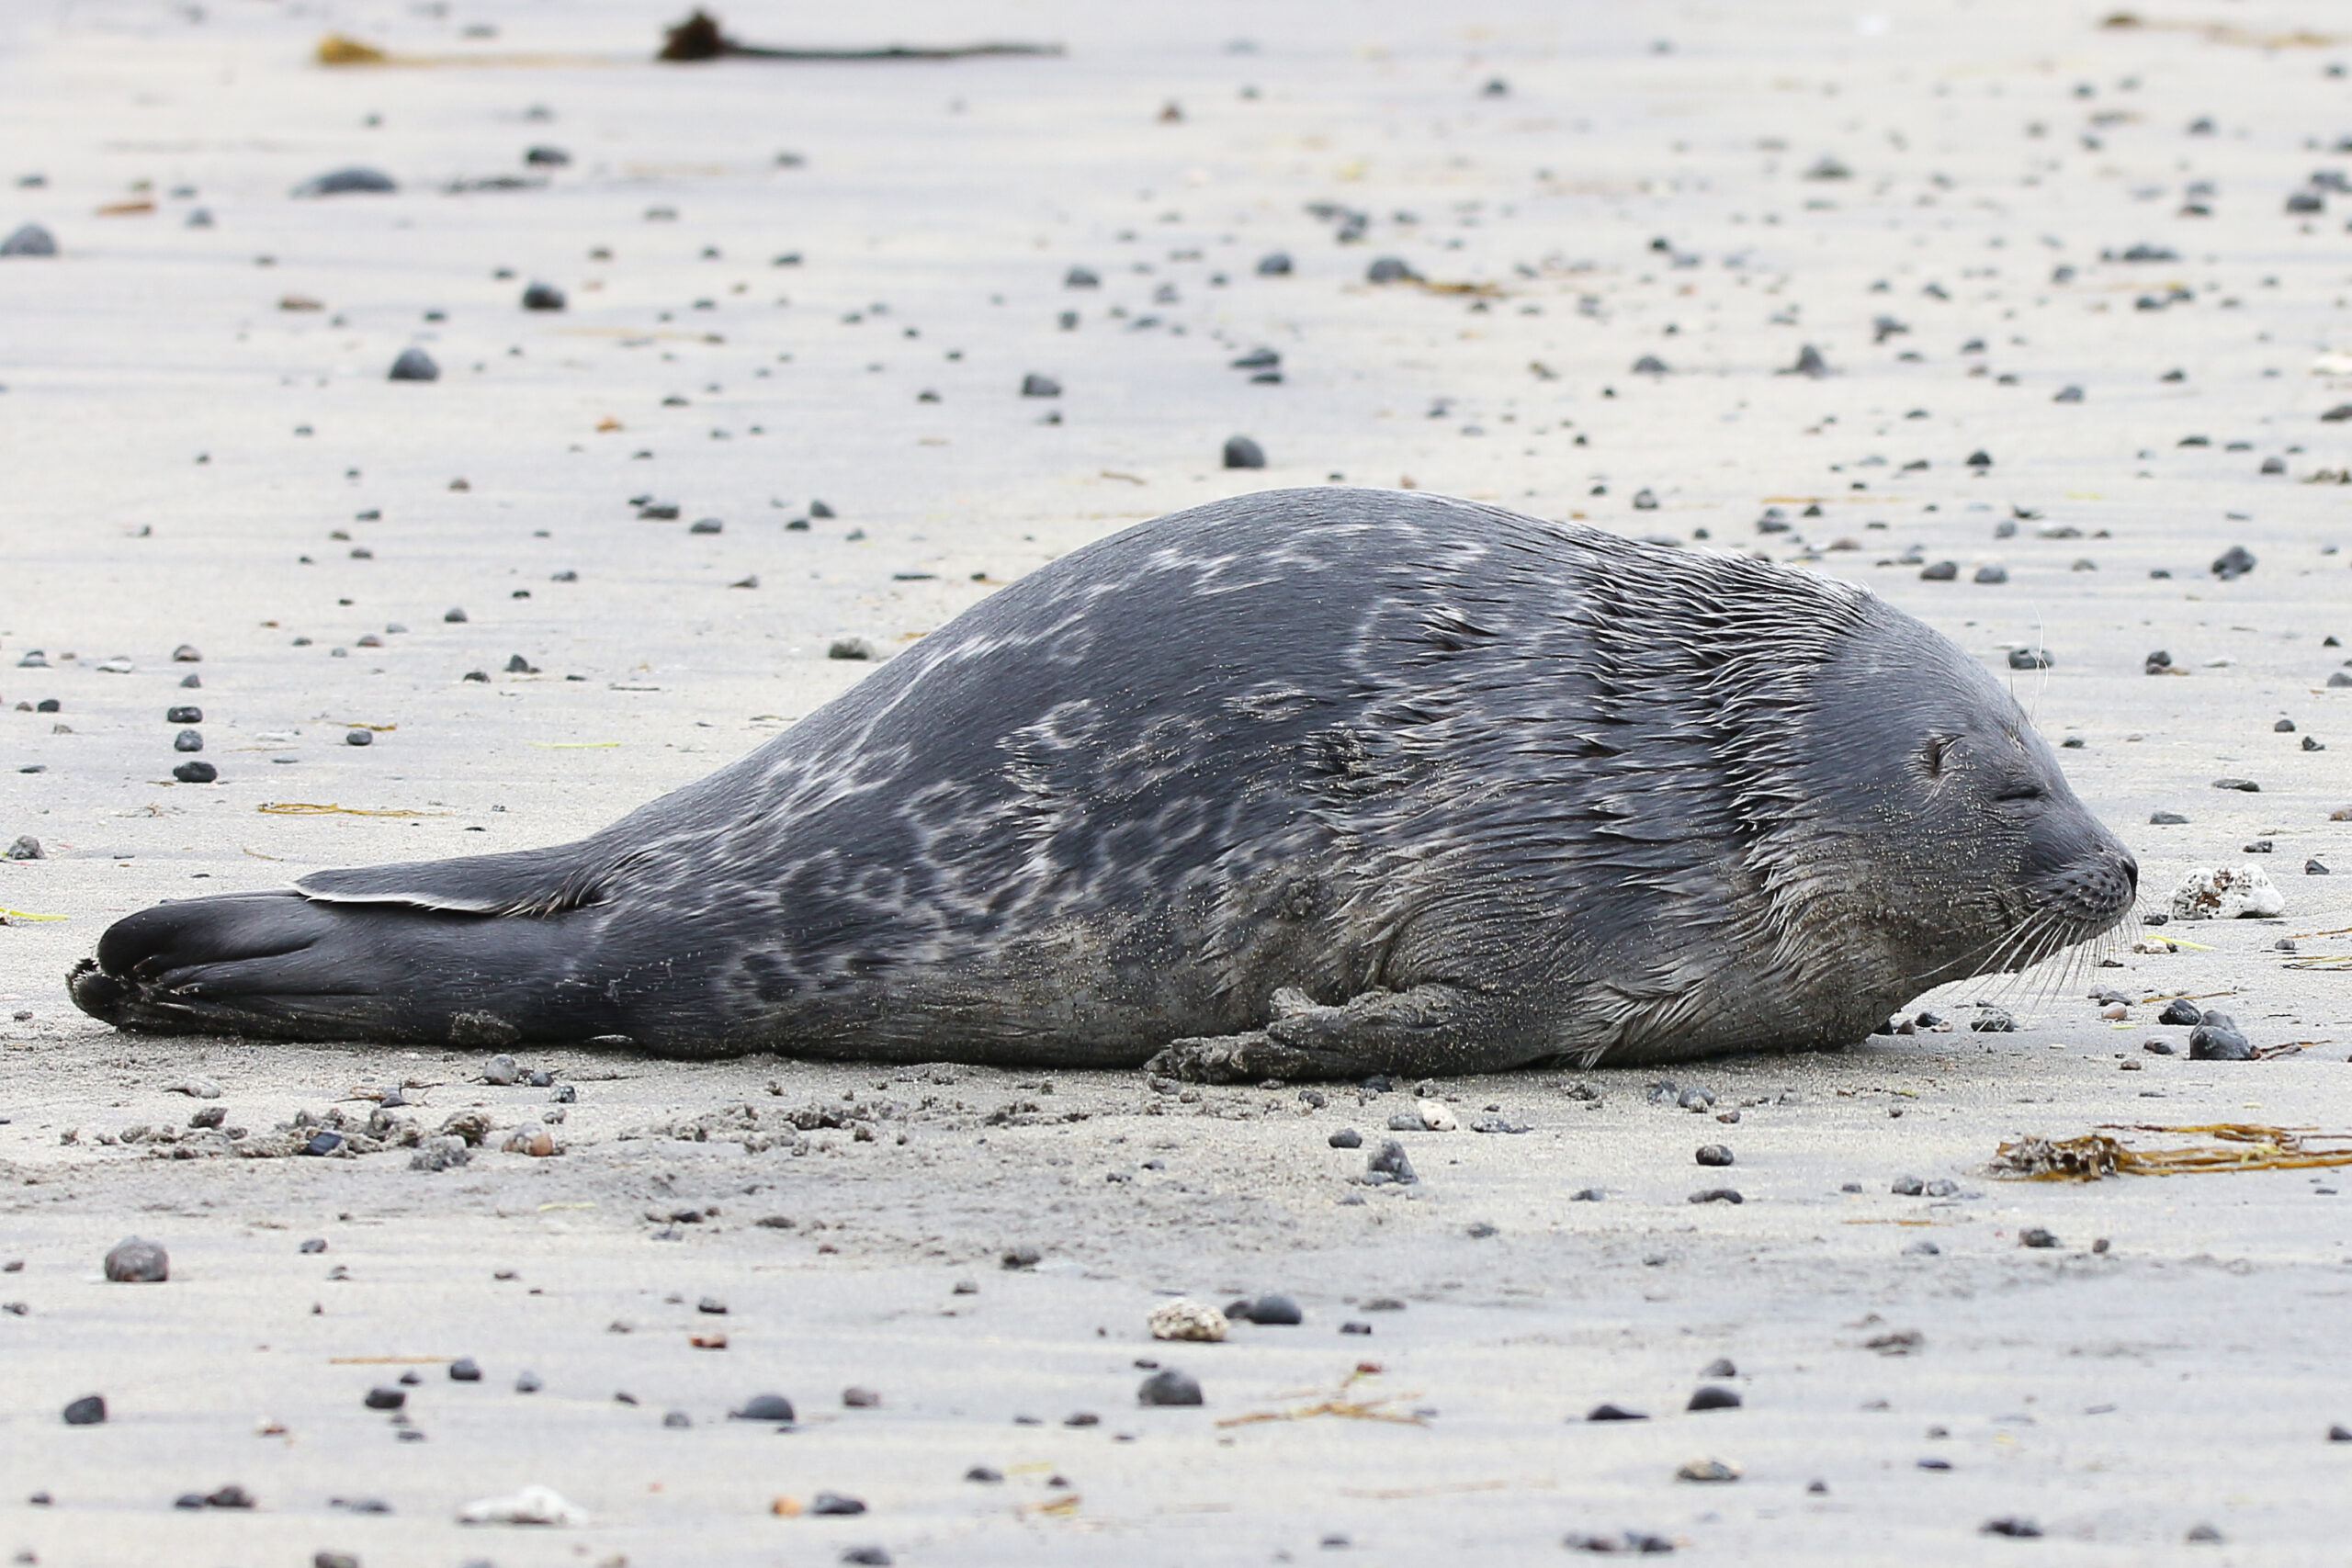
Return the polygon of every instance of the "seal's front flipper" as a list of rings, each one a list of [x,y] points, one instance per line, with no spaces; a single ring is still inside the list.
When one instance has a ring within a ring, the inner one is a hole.
[[[1193,1081],[1230,1083],[1275,1078],[1341,1078],[1380,1073],[1453,1073],[1495,1071],[1521,1065],[1541,1052],[1515,1050],[1517,1032],[1507,1025],[1507,1009],[1498,998],[1451,986],[1424,984],[1405,990],[1365,992],[1337,1007],[1317,1006],[1297,990],[1286,988],[1273,998],[1274,1017],[1264,1029],[1227,1036],[1182,1039],[1172,1042],[1146,1065],[1148,1071]]]

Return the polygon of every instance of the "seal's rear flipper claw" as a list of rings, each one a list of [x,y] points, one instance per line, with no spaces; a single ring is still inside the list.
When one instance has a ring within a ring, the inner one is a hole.
[[[1265,1032],[1250,1032],[1227,1036],[1186,1038],[1171,1042],[1144,1065],[1147,1073],[1190,1082],[1222,1084],[1258,1082],[1272,1078],[1318,1078],[1334,1075],[1316,1063],[1313,1053],[1276,1043]]]

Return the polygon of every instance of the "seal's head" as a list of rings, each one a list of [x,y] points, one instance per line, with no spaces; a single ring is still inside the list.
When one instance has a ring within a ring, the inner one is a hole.
[[[1869,824],[1860,868],[1874,886],[1854,890],[1888,951],[1920,990],[1983,973],[2021,970],[2114,928],[2134,906],[2138,867],[2132,855],[2074,795],[2048,746],[2007,692],[1981,663],[1921,623],[1872,599],[1851,633],[1818,673],[1800,768],[1806,788],[1853,808],[1826,815],[1834,821]]]

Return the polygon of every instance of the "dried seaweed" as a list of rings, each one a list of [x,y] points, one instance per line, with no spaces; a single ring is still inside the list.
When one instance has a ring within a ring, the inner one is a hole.
[[[255,809],[265,814],[286,815],[326,815],[334,814],[369,817],[414,818],[455,815],[447,811],[424,811],[402,808],[352,808],[334,804],[289,802],[286,803],[261,803]]]
[[[2102,1124],[2103,1130],[2059,1140],[2038,1135],[2001,1145],[1992,1164],[1995,1172],[2018,1179],[2043,1180],[2093,1180],[2114,1175],[2162,1175],[2302,1168],[2352,1165],[2352,1134],[2248,1123],[2209,1123],[2187,1125]],[[2201,1136],[2212,1141],[2165,1148],[2134,1149],[2111,1133],[2146,1133]]]
[[[1429,1425],[1425,1417],[1412,1414],[1400,1414],[1381,1408],[1414,1395],[1403,1393],[1369,1399],[1348,1398],[1349,1391],[1363,1378],[1371,1374],[1359,1368],[1344,1378],[1334,1392],[1309,1404],[1281,1411],[1254,1413],[1218,1420],[1216,1425],[1221,1428],[1258,1424],[1298,1420],[1326,1416],[1422,1427]]]

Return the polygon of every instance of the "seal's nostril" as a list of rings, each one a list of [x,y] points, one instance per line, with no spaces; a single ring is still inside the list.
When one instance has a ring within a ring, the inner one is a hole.
[[[2120,860],[2120,869],[2135,895],[2137,891],[2139,869],[2135,858],[2126,854]]]

